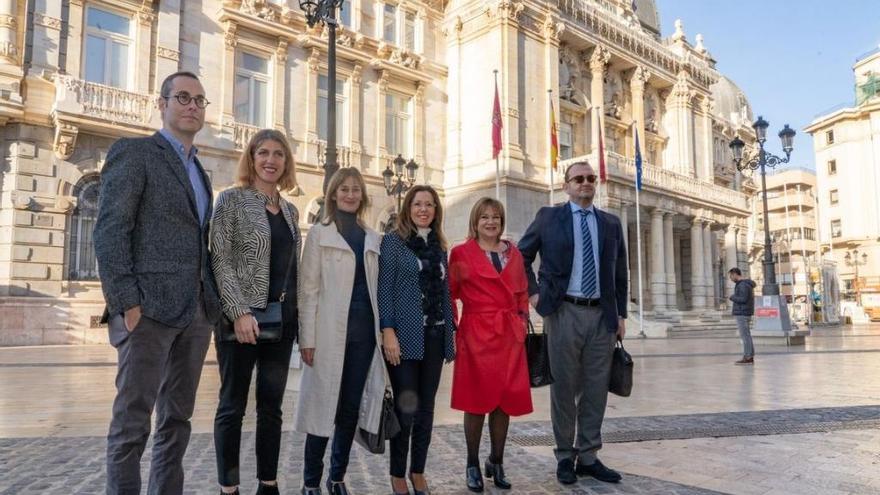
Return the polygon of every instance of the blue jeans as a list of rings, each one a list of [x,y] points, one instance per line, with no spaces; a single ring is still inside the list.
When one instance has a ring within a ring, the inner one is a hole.
[[[745,315],[735,315],[738,331],[743,344],[743,356],[746,358],[752,358],[754,355],[754,347],[750,331],[750,324],[752,317]]]

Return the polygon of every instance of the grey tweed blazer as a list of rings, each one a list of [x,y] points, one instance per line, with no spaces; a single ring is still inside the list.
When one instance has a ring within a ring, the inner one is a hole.
[[[211,225],[210,244],[212,263],[218,284],[224,313],[232,321],[244,314],[249,313],[251,307],[266,308],[270,276],[271,231],[266,213],[267,196],[251,188],[234,187],[221,192],[218,196]],[[294,238],[294,252],[299,257],[301,250],[301,235],[298,227],[299,215],[297,209],[290,203],[282,198],[280,203],[281,209]],[[297,288],[295,284],[288,289],[289,297],[296,297]]]
[[[191,323],[197,310],[200,287],[204,294],[205,310],[210,321],[217,321],[220,316],[220,304],[208,256],[208,222],[199,222],[192,186],[182,162],[170,143],[158,133],[150,137],[120,139],[111,146],[101,173],[101,186],[98,217],[94,231],[94,241],[102,288],[107,305],[107,314],[113,316],[140,304],[143,315],[170,327],[185,328]],[[210,195],[211,189],[210,180],[197,160],[197,165]],[[211,215],[210,204],[206,218]]]

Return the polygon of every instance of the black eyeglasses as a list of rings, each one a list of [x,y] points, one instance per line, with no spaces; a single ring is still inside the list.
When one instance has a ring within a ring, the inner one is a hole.
[[[573,182],[579,184],[583,184],[585,181],[592,184],[596,182],[598,176],[594,175],[578,175],[570,178],[568,182]]]
[[[211,103],[207,99],[207,98],[201,95],[193,97],[189,93],[181,92],[171,96],[163,96],[163,99],[170,100],[170,98],[174,98],[183,106],[189,105],[191,102],[195,102],[196,106],[201,109],[207,108],[205,107]]]

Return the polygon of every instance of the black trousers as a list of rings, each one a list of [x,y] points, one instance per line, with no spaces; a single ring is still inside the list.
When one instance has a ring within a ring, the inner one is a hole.
[[[276,480],[281,437],[282,415],[281,407],[286,386],[293,343],[293,339],[284,339],[278,343],[242,344],[235,342],[216,343],[217,357],[221,378],[220,398],[214,421],[214,439],[219,483],[224,486],[235,486],[240,484],[239,459],[242,422],[245,413],[253,369],[257,369],[256,387],[257,415],[256,440],[257,479],[267,481]]]
[[[348,326],[348,334],[365,336],[367,340],[358,339],[346,343],[341,382],[336,412],[333,440],[330,462],[330,480],[335,481],[344,481],[352,446],[358,423],[361,401],[367,377],[376,347],[374,322],[371,308],[364,311],[353,311],[349,313]],[[303,483],[305,487],[315,488],[320,486],[324,466],[323,459],[329,438],[308,434],[305,442]]]
[[[444,334],[444,326],[425,327],[425,352],[422,360],[402,360],[398,366],[387,365],[395,399],[395,407],[401,427],[401,432],[390,440],[390,475],[401,479],[406,476],[407,458],[411,443],[410,473],[424,473],[433,426],[435,398],[439,385],[445,353]]]

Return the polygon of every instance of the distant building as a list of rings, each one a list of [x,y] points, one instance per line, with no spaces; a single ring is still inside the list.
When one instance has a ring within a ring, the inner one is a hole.
[[[805,130],[813,136],[817,171],[817,188],[819,203],[820,241],[826,256],[836,260],[842,283],[841,291],[848,300],[855,300],[860,294],[866,306],[874,306],[880,295],[880,47],[858,58],[853,68],[855,83],[855,100],[853,104],[837,107],[817,117]],[[854,259],[865,264],[856,268]],[[880,318],[880,306],[876,315]],[[845,259],[848,252],[851,259]]]

